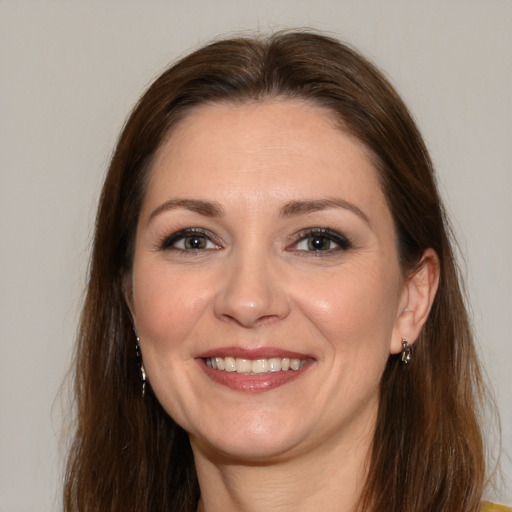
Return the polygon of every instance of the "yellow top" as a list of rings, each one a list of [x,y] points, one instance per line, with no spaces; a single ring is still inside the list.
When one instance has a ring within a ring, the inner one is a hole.
[[[488,502],[482,502],[481,512],[512,512],[512,508],[506,506],[495,504]]]

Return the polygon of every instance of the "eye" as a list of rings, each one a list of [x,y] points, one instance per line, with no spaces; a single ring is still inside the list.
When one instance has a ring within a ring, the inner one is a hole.
[[[189,229],[181,230],[164,238],[160,245],[160,248],[165,250],[167,249],[183,251],[199,251],[220,249],[220,247],[217,243],[213,241],[213,235],[205,230],[193,228],[187,228]]]
[[[297,251],[323,253],[329,253],[337,251],[348,250],[351,246],[350,241],[344,236],[337,232],[327,228],[316,228],[298,233],[293,237],[298,241],[289,249],[293,251]]]

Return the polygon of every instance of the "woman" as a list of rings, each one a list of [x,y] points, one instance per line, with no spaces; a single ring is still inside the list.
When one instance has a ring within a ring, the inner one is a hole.
[[[264,39],[235,39],[216,42],[189,55],[161,75],[140,100],[120,136],[100,200],[88,290],[83,311],[76,364],[77,432],[69,458],[65,498],[65,510],[139,511],[168,510],[192,511],[243,510],[480,511],[485,472],[482,439],[478,416],[483,387],[443,211],[427,150],[404,104],[384,77],[360,55],[335,40],[311,33],[283,33]]]

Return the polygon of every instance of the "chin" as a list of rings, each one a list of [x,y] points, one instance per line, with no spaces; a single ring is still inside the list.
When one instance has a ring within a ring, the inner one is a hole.
[[[209,458],[250,463],[256,464],[270,462],[285,458],[300,442],[301,436],[296,427],[290,429],[277,419],[273,421],[265,421],[261,418],[248,422],[244,422],[239,419],[228,426],[224,425],[218,430],[214,432],[202,432],[190,435],[193,451],[199,450],[207,453]]]

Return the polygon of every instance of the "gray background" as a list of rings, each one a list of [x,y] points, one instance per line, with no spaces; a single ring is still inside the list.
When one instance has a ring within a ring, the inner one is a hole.
[[[372,0],[286,0],[252,1],[231,0],[145,1],[0,1],[0,382],[0,512],[41,512],[59,509],[66,424],[66,386],[61,387],[70,363],[81,295],[84,285],[95,205],[102,180],[115,140],[129,110],[146,86],[171,61],[214,36],[247,30],[310,26],[325,30],[355,45],[385,70],[415,114],[437,166],[441,189],[453,219],[460,242],[480,348],[498,400],[503,427],[503,452],[512,453],[512,227],[512,2],[508,0]],[[504,502],[512,503],[510,486],[490,492]],[[511,481],[512,471],[509,456],[503,456],[505,480]]]

